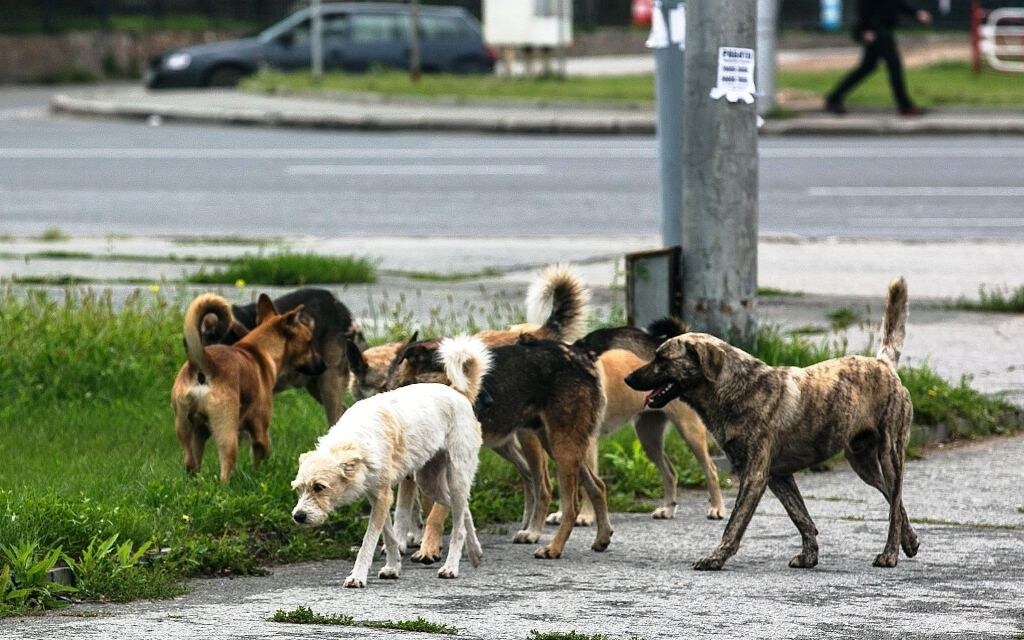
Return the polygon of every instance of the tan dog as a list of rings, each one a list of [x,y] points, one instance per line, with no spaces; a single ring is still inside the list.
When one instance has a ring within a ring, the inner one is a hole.
[[[899,277],[890,283],[881,339],[882,346],[876,357],[850,356],[829,360],[805,368],[773,367],[715,337],[695,332],[670,339],[657,349],[655,360],[626,377],[626,383],[636,390],[651,390],[647,404],[656,409],[679,397],[694,407],[727,455],[740,477],[737,499],[720,545],[708,556],[696,562],[693,568],[718,570],[734,553],[765,489],[770,488],[786,510],[802,537],[802,552],[790,560],[790,567],[809,568],[818,564],[817,531],[795,483],[794,473],[843,452],[855,472],[868,484],[879,490],[889,503],[889,531],[884,549],[874,560],[875,567],[896,567],[900,545],[909,558],[918,552],[918,538],[909,521],[902,499],[905,452],[912,420],[912,399],[895,372],[904,340],[907,311],[906,281]]]
[[[207,439],[212,435],[218,447],[221,482],[228,482],[235,466],[239,435],[244,433],[251,437],[253,462],[261,462],[270,452],[269,424],[271,420],[273,391],[282,367],[317,376],[324,370],[323,360],[312,348],[312,321],[303,315],[301,305],[283,315],[278,314],[271,299],[264,294],[259,297],[257,326],[232,346],[218,345],[203,346],[200,333],[201,319],[211,312],[230,319],[230,306],[224,298],[213,294],[202,294],[191,303],[184,320],[184,337],[188,361],[179,371],[171,392],[172,404],[175,415],[175,429],[183,451],[185,468],[192,474],[200,469]]]

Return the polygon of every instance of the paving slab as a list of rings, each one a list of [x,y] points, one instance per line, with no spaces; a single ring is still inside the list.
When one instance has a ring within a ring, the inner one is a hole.
[[[274,567],[270,577],[193,580],[190,593],[174,600],[116,605],[81,604],[70,613],[98,612],[100,617],[82,618],[50,613],[46,616],[0,620],[0,636],[11,639],[158,638],[427,638],[423,634],[344,627],[304,626],[267,622],[275,610],[307,606],[323,614],[345,614],[368,620],[424,619],[457,627],[459,638],[526,640],[531,630],[609,634],[612,638],[823,638],[1014,638],[1024,630],[1024,513],[1019,489],[1024,436],[936,450],[906,466],[905,500],[922,542],[916,559],[901,558],[897,569],[873,569],[871,562],[884,543],[887,524],[884,498],[844,467],[827,473],[801,474],[797,479],[820,533],[821,561],[815,570],[788,569],[787,561],[799,548],[799,536],[779,503],[768,493],[754,517],[738,553],[721,572],[695,572],[688,566],[717,543],[724,523],[701,518],[706,496],[700,491],[683,491],[676,520],[654,521],[644,514],[613,514],[614,537],[607,553],[589,551],[593,529],[577,527],[561,560],[543,561],[532,558],[533,545],[513,545],[508,527],[493,529],[481,536],[486,557],[478,569],[465,562],[458,580],[438,580],[435,567],[404,563],[400,580],[384,581],[371,576],[366,590],[348,590],[341,585],[352,564],[345,560]],[[727,490],[727,505],[731,507],[735,491]]]

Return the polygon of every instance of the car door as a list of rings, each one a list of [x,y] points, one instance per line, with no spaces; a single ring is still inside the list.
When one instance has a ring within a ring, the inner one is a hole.
[[[308,69],[310,65],[310,21],[306,19],[287,30],[280,33],[265,45],[263,52],[264,61],[271,67],[286,71]]]
[[[467,36],[464,21],[457,16],[437,15],[420,15],[421,49],[424,68],[447,72],[464,70],[455,68],[458,65],[465,64],[466,59],[470,58],[474,52],[467,48]]]
[[[341,68],[348,72],[364,72],[376,66],[402,69],[408,67],[409,43],[408,45],[409,19],[406,13],[386,13],[360,12],[350,14],[348,20],[348,36],[341,51]]]

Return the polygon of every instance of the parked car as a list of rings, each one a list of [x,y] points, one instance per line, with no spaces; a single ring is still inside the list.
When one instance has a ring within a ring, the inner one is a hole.
[[[264,65],[281,70],[297,70],[310,68],[310,12],[308,8],[294,13],[254,37],[178,48],[151,59],[144,83],[151,88],[231,86]],[[408,69],[411,17],[408,3],[325,3],[322,8],[323,57],[325,69],[359,73],[376,66]],[[419,9],[419,26],[422,71],[426,72],[469,73],[491,73],[494,67],[495,52],[483,42],[479,22],[462,8],[424,6]]]

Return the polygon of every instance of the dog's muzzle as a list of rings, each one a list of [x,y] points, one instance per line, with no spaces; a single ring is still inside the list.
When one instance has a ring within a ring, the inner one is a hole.
[[[304,375],[311,376],[316,376],[320,375],[326,371],[327,367],[325,362],[319,355],[315,355],[311,360],[296,367],[296,371]]]
[[[299,524],[304,524],[308,521],[308,517],[305,511],[297,511],[292,514],[292,516],[295,522]]]

